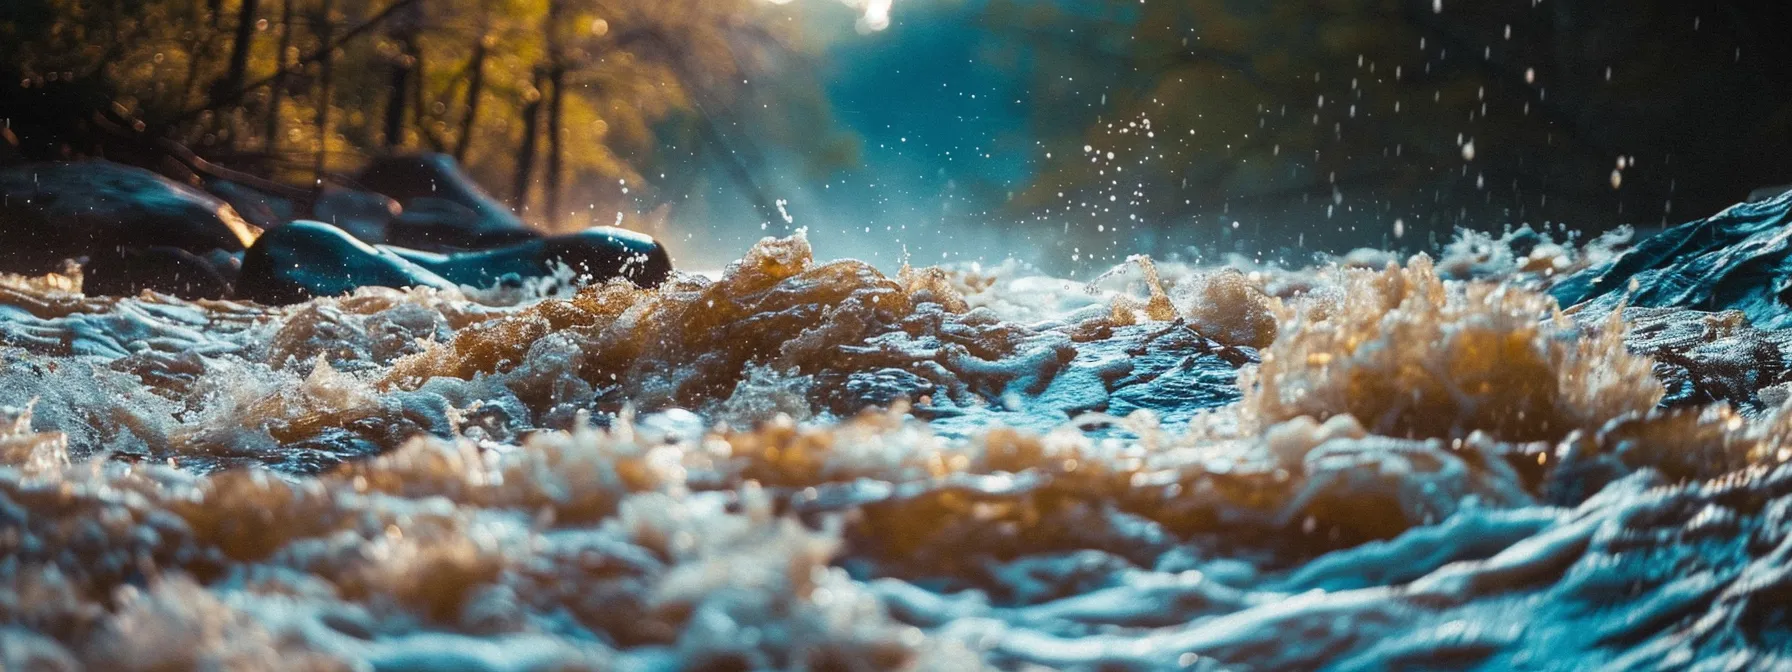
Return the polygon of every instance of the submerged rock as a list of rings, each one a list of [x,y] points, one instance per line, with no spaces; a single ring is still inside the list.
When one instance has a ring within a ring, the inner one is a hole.
[[[384,243],[427,251],[477,250],[518,243],[537,238],[538,234],[466,176],[451,157],[440,153],[376,158],[355,180],[361,188],[391,197],[403,204],[403,211],[387,229]]]
[[[215,197],[141,169],[100,161],[28,164],[0,171],[0,272],[39,274],[58,270],[65,259],[86,260],[89,286],[113,288],[131,292],[146,288],[190,297],[214,279],[194,261],[213,251],[240,252],[253,243],[262,231],[246,222],[233,208]],[[166,264],[144,262],[150,258],[162,259]]]
[[[407,250],[394,247],[391,251],[457,284],[487,288],[507,278],[547,277],[563,265],[580,277],[596,281],[624,278],[644,287],[656,286],[668,278],[672,270],[671,260],[664,246],[645,234],[611,227],[597,227],[577,233],[550,237],[483,252],[443,254]]]
[[[448,289],[454,287],[452,283],[392,252],[366,244],[336,227],[319,222],[298,221],[268,232],[245,254],[242,271],[235,286],[236,297],[271,304],[298,303],[315,297],[341,295],[366,286],[401,287],[426,286]]]

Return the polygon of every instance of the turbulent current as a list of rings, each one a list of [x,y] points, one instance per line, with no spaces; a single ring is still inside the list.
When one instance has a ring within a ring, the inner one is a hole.
[[[1499,238],[1468,236],[1433,259],[1364,251],[1313,268],[1201,268],[1136,259],[1092,284],[1053,279],[1017,267],[905,270],[892,278],[859,261],[817,262],[803,237],[767,239],[715,278],[684,274],[653,291],[618,283],[578,288],[364,290],[286,307],[166,297],[85,297],[75,275],[0,278],[0,665],[7,669],[733,670],[1207,669],[1763,669],[1792,666],[1792,420],[1787,369],[1788,198],[1744,206],[1634,244],[1613,236],[1577,249],[1522,231]]]

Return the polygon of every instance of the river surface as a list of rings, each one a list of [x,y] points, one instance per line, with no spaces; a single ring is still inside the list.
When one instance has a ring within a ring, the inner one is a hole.
[[[1780,289],[1788,196],[1630,244],[1619,236],[1570,247],[1531,233],[1467,237],[1431,258],[1363,251],[1315,268],[1201,268],[1136,259],[1091,284],[1053,279],[1016,264],[882,273],[863,262],[814,260],[804,237],[764,240],[715,278],[685,274],[662,288],[536,286],[489,292],[373,289],[278,309],[236,302],[83,296],[77,276],[0,277],[0,663],[5,669],[810,670],[1772,669],[1792,664],[1792,425]]]

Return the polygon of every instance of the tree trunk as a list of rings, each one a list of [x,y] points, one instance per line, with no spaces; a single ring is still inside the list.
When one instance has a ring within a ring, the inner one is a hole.
[[[399,39],[405,44],[404,49],[397,61],[393,63],[389,79],[389,88],[384,119],[384,145],[387,150],[396,150],[404,145],[404,120],[415,60],[416,41],[414,36],[403,36]]]
[[[271,155],[277,152],[279,144],[279,135],[282,130],[281,114],[282,100],[287,88],[286,68],[288,63],[288,53],[291,48],[293,24],[294,4],[295,0],[283,0],[280,21],[280,37],[275,61],[276,73],[271,88],[266,123],[264,143],[266,152]]]
[[[545,70],[538,68],[535,72],[533,78],[532,96],[522,110],[523,136],[519,150],[511,201],[512,208],[520,213],[526,211],[537,151],[542,101],[541,90],[546,84]]]
[[[194,37],[188,42],[187,53],[188,60],[187,70],[180,89],[178,100],[178,106],[183,107],[191,104],[194,93],[198,85],[200,67],[201,63],[209,57],[209,47],[206,37],[198,35],[198,31],[194,31]]]
[[[420,84],[421,49],[418,41],[423,22],[422,3],[407,5],[390,23],[389,37],[400,45],[401,52],[393,64],[389,79],[389,90],[384,121],[384,145],[387,150],[397,150],[405,144],[405,112],[413,87]]]
[[[317,187],[321,191],[321,183],[327,164],[330,114],[334,69],[334,55],[331,47],[333,39],[333,26],[334,0],[324,0],[320,12],[321,21],[317,28],[320,44],[325,45],[319,61],[320,69],[317,98],[316,125],[318,140],[314,169]]]
[[[462,120],[459,134],[453,152],[454,160],[464,163],[466,155],[469,149],[478,115],[480,99],[483,93],[485,62],[487,55],[486,37],[482,33],[476,44],[468,66],[470,74],[464,104],[465,112]]]
[[[545,181],[545,191],[547,224],[551,227],[556,226],[562,213],[561,202],[563,171],[563,119],[565,76],[565,68],[556,65],[551,71],[550,80],[552,90],[547,113],[547,125],[548,151]]]
[[[546,37],[548,77],[551,90],[547,113],[547,124],[548,152],[544,187],[546,223],[549,227],[555,226],[560,215],[563,150],[561,138],[566,68],[560,37],[559,29],[564,8],[563,0],[549,0],[544,28]]]
[[[428,123],[426,101],[426,90],[428,79],[422,49],[412,39],[411,50],[412,51],[411,122],[423,141],[427,142],[431,150],[438,153],[445,150],[439,134],[435,133]]]
[[[246,79],[247,67],[255,30],[256,15],[258,10],[258,0],[241,0],[227,75],[220,86],[222,91],[236,91],[242,88]]]

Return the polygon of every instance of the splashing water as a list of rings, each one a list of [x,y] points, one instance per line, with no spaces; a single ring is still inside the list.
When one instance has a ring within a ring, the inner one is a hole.
[[[1089,286],[1020,272],[905,268],[893,278],[857,261],[815,262],[802,235],[763,241],[714,280],[686,275],[655,291],[614,283],[566,295],[374,289],[288,307],[80,295],[78,277],[0,278],[0,553],[0,662],[29,669],[749,669],[1289,669],[1683,667],[1703,660],[1759,669],[1792,664],[1792,485],[1783,381],[1747,363],[1777,358],[1783,339],[1738,315],[1661,307],[1561,313],[1545,291],[1582,270],[1612,263],[1609,251],[1469,238],[1436,263],[1422,256],[1401,265],[1362,254],[1312,270],[1190,268],[1140,259]]]

